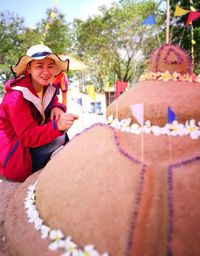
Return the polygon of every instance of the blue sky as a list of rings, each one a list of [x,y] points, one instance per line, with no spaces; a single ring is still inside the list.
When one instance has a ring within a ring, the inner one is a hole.
[[[24,17],[25,21],[25,25],[29,27],[35,27],[36,23],[41,21],[42,18],[46,18],[46,8],[52,8],[55,6],[61,11],[65,14],[66,22],[72,22],[74,18],[78,18],[85,19],[89,16],[92,16],[93,14],[97,14],[98,6],[105,4],[109,7],[112,2],[117,0],[59,0],[30,0],[32,1],[24,0],[18,0],[20,1],[12,0],[2,0],[0,4],[0,12],[7,10],[13,12],[17,14],[21,17]]]

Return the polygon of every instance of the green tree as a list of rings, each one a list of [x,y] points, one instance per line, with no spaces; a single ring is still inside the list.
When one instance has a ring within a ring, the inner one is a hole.
[[[7,80],[13,76],[10,70],[10,67],[15,64],[20,56],[24,53],[27,48],[31,43],[35,43],[38,39],[38,35],[37,30],[27,29],[24,25],[24,19],[16,14],[6,11],[8,12],[0,12],[0,39],[1,43],[0,52],[0,78],[1,82]]]
[[[157,33],[152,26],[147,28],[147,27],[141,25],[142,21],[146,18],[148,14],[155,13],[157,10],[157,5],[155,1],[132,1],[123,1],[119,4],[115,4],[110,8],[102,7],[100,8],[101,14],[87,19],[87,21],[75,20],[74,25],[74,41],[75,43],[74,48],[79,56],[83,57],[91,69],[93,82],[94,80],[101,88],[106,79],[113,83],[117,79],[125,81],[136,81],[145,67],[144,63],[145,57],[154,47],[158,45],[156,34]]]
[[[65,21],[65,16],[55,8],[53,9],[47,9],[46,13],[47,17],[41,21],[38,25],[39,30],[41,35],[41,40],[45,45],[49,46],[52,50],[58,54],[64,54],[71,51],[71,43],[72,45],[71,38],[71,33],[69,24]]]
[[[24,23],[23,19],[12,13],[8,12],[1,12],[0,15],[0,39],[1,43],[0,52],[0,76],[1,80],[4,80],[10,77],[10,66],[16,63],[16,52],[21,50],[21,39],[20,35],[23,33],[24,27]]]

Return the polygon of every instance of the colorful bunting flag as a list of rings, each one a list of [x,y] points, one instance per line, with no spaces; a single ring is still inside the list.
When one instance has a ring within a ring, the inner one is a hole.
[[[173,122],[175,119],[176,121],[176,116],[174,111],[168,106],[168,122],[169,124]]]
[[[59,0],[55,0],[55,6],[54,10],[51,10],[50,13],[50,23],[52,23],[56,16],[57,11],[57,7],[59,4]],[[40,43],[43,44],[44,44],[45,39],[46,41],[46,36],[47,36],[50,25],[48,22],[45,26],[43,35],[42,39]]]
[[[186,26],[190,24],[190,22],[191,22],[199,18],[200,16],[200,12],[192,12],[194,11],[190,12],[187,19]]]
[[[130,105],[131,111],[132,109],[132,114],[136,119],[141,126],[145,125],[144,124],[144,103],[140,103],[136,104]]]
[[[53,18],[57,17],[56,16],[55,12],[53,11],[50,12],[50,17]]]
[[[116,97],[117,99],[119,95],[127,88],[128,82],[121,81],[117,80],[116,83]]]
[[[155,19],[153,15],[149,15],[142,23],[142,25],[154,25],[155,23]]]
[[[184,9],[180,7],[177,5],[176,6],[174,16],[182,16],[190,12],[190,10]]]
[[[192,42],[192,45],[195,45],[196,43],[196,42],[193,38],[191,42]]]
[[[108,92],[110,91],[110,84],[108,80],[105,85],[105,91]]]
[[[88,85],[87,88],[88,93],[89,97],[92,101],[96,102],[96,94],[94,85]]]
[[[82,98],[77,98],[77,102],[81,107],[82,105]]]

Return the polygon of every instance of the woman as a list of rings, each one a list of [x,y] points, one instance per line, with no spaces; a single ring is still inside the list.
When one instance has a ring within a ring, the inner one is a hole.
[[[51,83],[52,79],[63,71],[68,71],[69,60],[63,61],[56,55],[52,53],[51,49],[44,45],[35,45],[28,49],[27,53],[21,57],[16,65],[10,68],[16,77],[5,84],[6,92],[0,105],[0,175],[9,180],[16,181],[24,181],[29,175],[45,166],[49,160],[53,152],[68,142],[68,137],[65,132],[71,127],[73,123],[78,117],[72,114],[66,114],[66,106],[59,103],[57,97],[58,89],[55,85]]]

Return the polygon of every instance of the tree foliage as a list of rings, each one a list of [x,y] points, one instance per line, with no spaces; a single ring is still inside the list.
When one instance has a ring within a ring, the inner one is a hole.
[[[101,7],[101,15],[94,16],[89,18],[85,21],[79,20],[75,20],[74,25],[75,43],[74,47],[78,55],[82,56],[92,70],[93,79],[102,84],[107,79],[113,82],[117,79],[125,81],[132,81],[137,80],[139,75],[144,68],[144,57],[149,50],[151,50],[153,45],[159,46],[155,35],[156,33],[153,27],[147,27],[141,25],[142,21],[146,18],[148,14],[156,12],[157,8],[155,1],[128,1],[122,1],[121,4],[114,4],[111,8]]]
[[[10,69],[11,66],[16,64],[16,63],[18,59],[25,51],[30,44],[31,43],[36,43],[38,40],[38,33],[37,29],[30,29],[25,27],[24,24],[24,19],[13,13],[9,12],[1,12],[0,15],[0,38],[1,42],[0,55],[0,78],[3,82],[13,76],[12,75]]]
[[[56,9],[47,9],[46,14],[46,18],[41,21],[38,25],[40,32],[42,36],[41,40],[45,45],[49,46],[52,50],[58,54],[63,54],[70,51],[71,47],[71,33],[69,25],[65,20],[65,15],[60,12]]]

